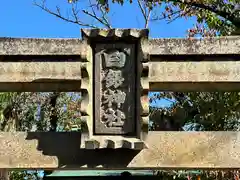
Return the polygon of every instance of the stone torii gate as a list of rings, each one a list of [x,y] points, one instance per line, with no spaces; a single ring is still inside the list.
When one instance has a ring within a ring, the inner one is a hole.
[[[52,39],[0,38],[0,91],[37,91],[41,92],[48,91],[81,91],[83,99],[81,106],[82,119],[86,124],[87,130],[83,132],[66,132],[62,133],[46,132],[0,132],[0,168],[9,170],[14,169],[147,169],[175,168],[173,169],[194,168],[202,169],[209,168],[240,168],[240,132],[178,132],[148,131],[149,112],[148,103],[148,91],[230,91],[240,89],[240,37],[236,36],[232,37],[209,38],[199,39],[148,39],[148,30],[124,29],[82,29],[82,39]]]

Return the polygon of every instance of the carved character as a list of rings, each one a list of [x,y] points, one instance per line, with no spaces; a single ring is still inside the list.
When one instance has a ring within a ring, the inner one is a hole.
[[[116,111],[111,108],[109,108],[104,112],[103,112],[102,116],[105,120],[104,123],[109,127],[119,127],[123,126],[125,118],[126,118],[124,113],[121,111],[117,109]]]
[[[116,118],[115,116],[115,112],[112,108],[108,108],[105,112],[103,109],[102,116],[105,120],[104,122],[108,127],[112,127],[112,122],[114,122]]]
[[[105,74],[104,79],[106,82],[106,88],[107,88],[114,86],[112,87],[117,88],[121,86],[124,81],[124,78],[122,76],[122,72],[119,70],[114,70],[110,69],[106,75]]]
[[[116,111],[116,118],[114,122],[113,121],[113,126],[118,127],[119,126],[123,126],[124,121],[126,118],[125,114],[121,111],[118,109]]]
[[[124,52],[121,52],[117,50],[110,50],[106,51],[103,51],[104,59],[105,59],[105,63],[106,67],[112,67],[121,68],[125,66],[126,58],[126,56]]]
[[[106,50],[102,51],[102,63],[105,63],[105,67],[103,64],[101,71],[101,80],[104,85],[105,83],[105,88],[102,89],[102,94],[103,98],[100,115],[101,117],[102,122],[108,127],[122,127],[126,118],[125,114],[119,109],[125,101],[126,97],[126,93],[116,88],[122,87],[121,86],[125,80],[122,76],[122,72],[121,67],[122,69],[125,65],[126,61],[126,57],[127,53],[129,55],[128,49],[124,49],[124,53],[117,50],[113,49],[109,50]]]
[[[126,95],[126,93],[119,90],[113,90],[109,89],[105,91],[103,95],[105,100],[104,102],[103,100],[103,104],[108,104],[108,107],[112,107],[113,103],[117,104],[118,109],[119,108],[121,107],[121,103],[122,105],[125,101]]]

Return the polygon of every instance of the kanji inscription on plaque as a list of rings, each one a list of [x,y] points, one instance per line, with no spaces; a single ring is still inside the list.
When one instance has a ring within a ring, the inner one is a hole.
[[[136,75],[135,70],[136,66],[135,64],[136,62],[134,54],[134,45],[128,44],[97,44],[95,51],[94,68],[95,66],[94,79],[95,86],[94,91],[95,100],[94,107],[94,128],[96,134],[134,134],[136,126],[135,119],[135,90],[134,92]]]

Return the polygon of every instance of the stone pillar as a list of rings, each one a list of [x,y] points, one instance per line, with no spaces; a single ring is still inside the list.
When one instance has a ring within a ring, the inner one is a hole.
[[[87,149],[112,147],[113,148],[120,148],[141,149],[146,147],[144,143],[144,138],[148,131],[148,103],[147,99],[148,93],[148,65],[146,56],[141,49],[141,42],[147,38],[148,38],[148,30],[124,29],[112,29],[108,30],[94,29],[83,29],[82,32],[83,39],[86,40],[89,45],[89,51],[88,62],[85,69],[83,70],[84,74],[88,74],[87,79],[83,83],[86,88],[84,91],[82,109],[85,109],[84,117],[87,123],[88,132],[85,133],[85,139],[82,143],[82,147]]]

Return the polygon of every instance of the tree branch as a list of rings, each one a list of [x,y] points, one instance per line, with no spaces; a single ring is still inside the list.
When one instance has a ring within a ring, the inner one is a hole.
[[[90,12],[86,10],[82,10],[83,13],[90,16],[91,17],[95,19],[102,24],[106,26],[106,27],[111,29],[111,26],[106,22],[105,22],[100,18],[96,16],[92,13],[90,13]]]
[[[180,3],[184,3],[184,4],[196,7],[202,9],[210,11],[217,14],[218,15],[232,22],[234,25],[239,26],[239,20],[237,21],[234,15],[225,11],[217,9],[216,7],[215,9],[213,5],[206,5],[202,3],[197,3],[193,1],[175,0],[176,1]],[[233,6],[232,8],[234,8]]]
[[[201,3],[197,3],[196,1],[190,0],[169,0],[169,2],[178,3],[188,5],[192,7],[195,7],[200,9],[207,10],[216,14],[224,18],[229,21],[233,24],[238,27],[240,26],[240,19],[236,17],[235,18],[235,13],[233,14],[223,10],[217,9],[219,8],[214,7],[214,5],[210,5],[209,3],[209,5]],[[155,1],[153,0],[145,0],[148,2],[152,3]],[[234,6],[232,6],[232,9],[234,9]]]
[[[45,0],[41,1],[43,2],[41,5],[35,2],[33,4],[38,7],[45,11],[46,12],[59,18],[63,20],[74,24],[78,24],[78,25],[86,27],[97,28],[96,26],[90,24],[84,23],[80,21],[79,20],[77,16],[76,11],[73,11],[73,12],[74,20],[67,18],[61,15],[60,10],[60,8],[58,7],[56,7],[56,11],[58,12],[54,12],[49,9],[45,6]],[[73,8],[71,9],[73,10]]]
[[[166,3],[169,2],[182,4],[189,5],[189,6],[205,10],[207,10],[216,14],[231,22],[231,23],[237,27],[240,27],[240,18],[239,5],[235,7],[234,5],[230,4],[230,9],[234,11],[235,12],[228,12],[228,11],[225,7],[225,10],[223,5],[218,7],[213,4],[209,4],[199,3],[195,1],[197,0],[161,0],[163,1],[155,0],[144,0],[146,4],[148,1],[149,3],[164,2]],[[102,1],[98,0],[98,2],[102,5],[108,5],[108,1]],[[122,3],[122,1],[118,0],[118,2]],[[223,9],[219,9],[222,8],[224,8]]]
[[[104,7],[100,7],[100,10],[102,14],[102,18],[106,23],[107,25],[108,23],[109,28],[112,28],[107,17],[106,18],[106,13],[103,8]]]
[[[59,98],[60,94],[59,92],[54,92],[51,96],[50,94],[49,100],[50,98],[50,105],[52,109],[51,108],[50,122],[51,128],[50,126],[50,131],[56,132],[57,131],[57,127],[58,119],[56,107],[58,96]]]
[[[85,10],[88,13],[83,12],[87,15],[90,16],[95,19],[102,24],[108,28],[112,28],[109,22],[107,17],[106,16],[107,13],[106,12],[102,6],[98,7],[100,6],[98,4],[94,4],[90,1],[92,0],[89,0],[90,8],[91,6],[92,13],[89,13],[89,12]],[[101,17],[98,16],[94,8],[93,9],[94,5],[96,7],[99,12],[100,10],[101,16]]]
[[[177,17],[181,17],[180,13],[181,13],[182,10],[177,10],[179,11],[175,11],[167,15],[170,16],[177,15]],[[152,18],[151,21],[155,21],[162,20],[166,19],[166,14],[165,16]],[[173,19],[168,22],[169,23],[175,20],[176,18],[175,16]]]
[[[138,4],[140,8],[140,9],[145,21],[145,26],[143,27],[147,28],[149,24],[151,13],[152,10],[148,7],[144,10],[143,6],[141,2],[141,0],[138,0]]]

